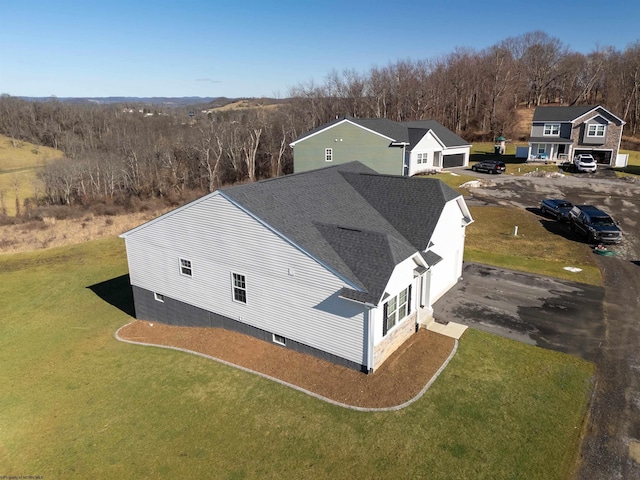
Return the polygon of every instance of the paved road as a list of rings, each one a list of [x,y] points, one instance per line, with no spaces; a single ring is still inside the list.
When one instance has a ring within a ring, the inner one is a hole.
[[[475,175],[490,181],[490,185],[475,189],[469,203],[473,205],[492,204],[510,205],[527,209],[534,214],[541,198],[548,197],[566,198],[573,203],[590,203],[604,208],[620,222],[625,235],[624,243],[615,247],[618,257],[596,257],[604,279],[604,290],[557,280],[534,278],[528,291],[520,287],[528,281],[526,275],[473,265],[466,267],[463,282],[435,304],[435,315],[438,320],[448,319],[545,347],[577,355],[596,363],[596,384],[589,422],[581,453],[582,463],[577,475],[581,479],[640,479],[640,182],[634,183],[613,179],[609,172],[604,171],[593,175],[578,175],[555,179],[526,177]],[[498,290],[504,295],[510,295],[513,305],[497,302]],[[570,299],[576,296],[582,299],[578,305]],[[559,226],[557,234],[570,235]],[[541,215],[540,222],[549,222]]]

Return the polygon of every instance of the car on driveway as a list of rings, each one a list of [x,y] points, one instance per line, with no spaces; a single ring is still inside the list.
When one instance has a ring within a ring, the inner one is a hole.
[[[595,243],[608,243],[606,244],[619,243],[622,239],[622,232],[616,223],[608,214],[592,205],[576,205],[570,211],[570,222],[572,231],[582,235],[590,242]]]
[[[555,220],[568,222],[570,218],[569,213],[573,206],[570,202],[560,199],[543,199],[540,203],[540,209],[543,214],[547,214],[557,219]]]
[[[597,164],[594,158],[591,154],[579,154],[574,157],[574,164],[577,170],[581,172],[588,172],[592,173],[596,171],[597,167]]]
[[[506,166],[504,162],[495,160],[487,160],[476,163],[472,166],[470,170],[478,172],[483,171],[488,173],[495,174],[504,173],[506,169]]]

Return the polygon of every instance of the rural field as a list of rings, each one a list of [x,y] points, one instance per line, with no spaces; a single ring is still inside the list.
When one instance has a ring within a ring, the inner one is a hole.
[[[7,387],[0,392],[0,465],[6,475],[41,475],[45,478],[431,478],[567,478],[576,467],[578,448],[592,385],[593,365],[572,357],[475,331],[468,331],[461,339],[458,353],[429,391],[411,407],[395,412],[362,413],[334,406],[267,380],[190,354],[121,343],[114,338],[114,331],[131,320],[132,306],[123,241],[115,237],[70,246],[0,256],[0,296],[3,300],[0,329],[0,382]]]
[[[37,146],[23,141],[15,142],[15,147],[11,138],[0,134],[0,196],[2,203],[7,215],[12,216],[16,214],[16,186],[20,204],[25,199],[34,196],[34,192],[42,190],[36,174],[37,168],[48,162],[57,160],[63,156],[62,152],[49,147]]]

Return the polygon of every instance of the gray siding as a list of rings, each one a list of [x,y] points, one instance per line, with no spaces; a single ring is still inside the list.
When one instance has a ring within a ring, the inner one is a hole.
[[[354,161],[358,161],[382,174],[403,175],[403,147],[390,147],[391,140],[374,133],[348,122],[344,122],[300,141],[294,148],[294,172],[297,173]],[[333,162],[325,162],[325,148],[333,148]]]
[[[359,364],[366,364],[365,314],[363,306],[338,298],[337,293],[346,284],[319,264],[274,233],[220,195],[213,194],[137,229],[125,237],[132,285],[257,328]],[[232,301],[231,272],[246,275],[247,304]],[[192,261],[193,277],[188,277],[180,274],[179,257]]]
[[[553,143],[553,139],[562,138],[567,139],[571,138],[571,124],[569,123],[553,122],[537,122],[532,124],[531,134],[530,137],[537,138],[545,137],[549,139],[549,143]],[[555,136],[544,136],[544,124],[552,124],[554,123],[560,123],[560,133],[559,137]]]

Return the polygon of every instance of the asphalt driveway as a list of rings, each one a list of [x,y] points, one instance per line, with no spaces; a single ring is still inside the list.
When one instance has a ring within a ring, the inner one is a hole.
[[[596,360],[606,334],[603,320],[603,302],[605,294],[604,288],[545,277],[536,276],[477,264],[466,264],[463,270],[463,279],[434,305],[434,318],[439,322],[455,321],[474,328],[534,345],[576,355],[591,361]]]
[[[529,343],[573,354],[596,363],[596,384],[586,431],[581,450],[581,465],[576,476],[581,479],[623,479],[640,478],[640,181],[618,179],[608,171],[603,170],[593,175],[577,175],[555,178],[474,175],[490,182],[479,188],[474,188],[468,201],[470,205],[508,205],[525,209],[535,216],[540,199],[545,197],[564,198],[575,204],[593,204],[604,209],[619,221],[624,234],[623,242],[615,247],[616,257],[595,257],[604,279],[604,290],[579,284],[471,265],[465,268],[461,284],[438,301],[434,307],[436,319],[442,321],[451,320]],[[560,227],[557,232],[549,229],[554,234],[568,234]],[[544,226],[549,222],[548,218],[538,216]],[[464,174],[475,175],[469,170],[463,170]]]

